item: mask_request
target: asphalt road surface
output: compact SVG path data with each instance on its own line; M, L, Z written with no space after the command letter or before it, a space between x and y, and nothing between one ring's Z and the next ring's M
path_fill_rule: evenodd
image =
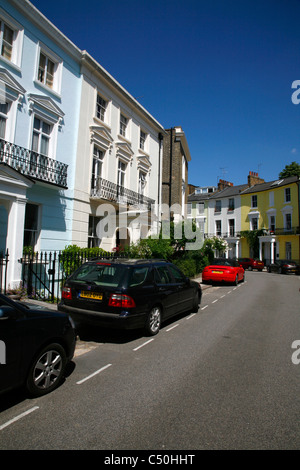
M300 363L291 359L300 356L291 345L300 338L299 277L246 271L246 282L237 286L219 286L205 290L198 314L181 316L164 325L158 335L152 338L142 336L139 332L122 333L93 329L83 332L81 339L97 347L76 357L65 382L53 393L38 399L28 400L18 391L2 396L0 404L0 449L31 449L48 450L57 449L148 450L173 451L211 449L300 449Z

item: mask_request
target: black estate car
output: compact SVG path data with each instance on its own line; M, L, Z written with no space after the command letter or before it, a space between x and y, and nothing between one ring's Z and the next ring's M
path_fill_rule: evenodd
M85 263L72 275L68 279L63 287L62 300L58 307L59 310L70 314L76 323L92 323L104 326L129 329L135 329L144 328L147 334L154 335L158 333L162 321L179 313L191 311L198 311L202 293L200 284L187 278L176 266L169 262L157 260L142 260L117 259L113 260L95 260Z
M52 391L60 384L63 379L67 363L73 358L75 347L75 335L74 324L67 315L51 310L30 307L15 301L0 293L0 393L22 386L33 396L40 396Z

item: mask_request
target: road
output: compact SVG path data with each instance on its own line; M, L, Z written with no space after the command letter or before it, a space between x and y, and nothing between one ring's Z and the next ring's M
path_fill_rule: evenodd
M101 332L94 329L85 331L84 339L97 346L88 352L77 356L66 380L58 390L42 398L30 400L23 397L19 391L1 397L0 414L0 449L51 449L157 450L166 451L213 449L300 449L300 364L292 363L292 343L300 338L299 277L255 272L246 272L246 282L237 286L219 286L205 290L199 313L182 316L163 326L158 335L152 338L142 336L138 333Z

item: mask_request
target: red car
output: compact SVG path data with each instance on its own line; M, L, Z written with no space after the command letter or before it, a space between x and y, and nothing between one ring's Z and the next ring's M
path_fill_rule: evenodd
M219 258L220 259L215 259L211 265L205 267L202 273L202 282L217 282L234 283L236 286L240 281L243 282L245 278L244 270L236 260L231 259Z
M251 271L251 270L256 269L259 271L262 271L264 267L264 262L257 259L247 258L239 258L238 263L243 266L244 269L247 269Z

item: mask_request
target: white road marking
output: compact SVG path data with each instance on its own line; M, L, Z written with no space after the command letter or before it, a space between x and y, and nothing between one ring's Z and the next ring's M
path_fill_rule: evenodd
M186 320L188 320L192 318L192 317L196 315L196 313L193 313L187 317L186 316Z
M178 324L176 324L166 330L167 332L177 327L178 326L180 325Z
M149 340L137 347L133 349L133 351L137 351L139 349L143 347L149 343L155 340L153 339L155 338L153 338Z
M206 305L200 309L203 310L207 308L208 306L209 305Z
M12 419L2 425L0 425L0 430L4 429L5 428L10 425L26 416L39 408L40 407L36 406L26 411Z
M107 364L107 365L98 370L81 380L77 382L75 383L79 385L81 384L98 374L112 365L113 364Z

